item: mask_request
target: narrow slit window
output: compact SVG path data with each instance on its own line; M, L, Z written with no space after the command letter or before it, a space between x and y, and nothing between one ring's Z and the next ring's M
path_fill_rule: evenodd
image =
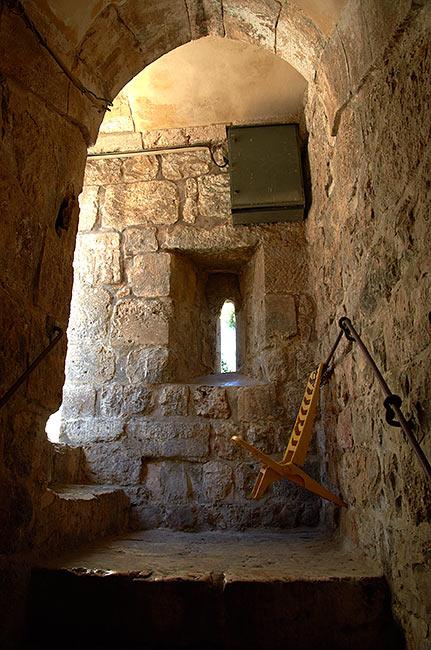
M235 307L233 302L227 299L224 303L220 313L220 326L219 330L220 334L220 371L223 373L236 372L237 368L236 361L236 326Z

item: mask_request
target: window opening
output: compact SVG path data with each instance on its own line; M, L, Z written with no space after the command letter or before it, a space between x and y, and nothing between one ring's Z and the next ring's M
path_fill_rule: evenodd
M223 373L236 372L237 368L236 361L236 324L235 307L233 302L227 299L224 303L220 313L220 325L219 329L220 335L220 371Z
M61 406L60 409L51 415L46 422L46 426L45 431L49 440L54 443L59 442L60 429L61 425Z

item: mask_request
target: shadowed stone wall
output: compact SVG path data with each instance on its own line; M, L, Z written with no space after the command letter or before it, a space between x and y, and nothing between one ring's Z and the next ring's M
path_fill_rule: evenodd
M307 258L303 224L232 227L231 223L228 172L214 166L207 148L193 151L88 160L75 259L75 280L71 314L62 425L62 439L84 446L93 481L125 485L135 507L135 523L142 527L165 525L179 528L214 527L289 526L318 523L320 500L283 482L273 486L260 504L248 501L258 465L229 442L233 433L243 436L270 454L284 451L309 373L313 368L314 342L314 306L307 290ZM217 373L217 318L225 298L236 300L238 316L239 362L245 386L211 386L211 381L194 378ZM164 146L206 141L225 145L225 127L143 134L146 145L162 141ZM102 136L95 148L128 146L138 134L107 134ZM315 443L307 469L318 478L318 447Z
M400 18L401 3L381 21L372 12L362 19L358 3L351 3L321 60L316 84L311 88L307 112L310 132L310 157L313 185L313 204L307 225L312 275L317 309L318 358L322 358L338 332L337 319L347 313L366 343L393 392L402 396L405 416L411 418L418 437L425 435L422 445L427 457L431 459L430 416L431 375L430 370L431 339L430 312L431 270L429 248L431 153L431 124L428 98L431 91L430 39L431 35L431 5L409 11L404 2L404 23L396 30L377 65L372 56L383 49L383 33L388 34ZM340 527L347 539L379 559L392 585L396 612L408 632L409 648L431 649L431 602L427 594L431 594L431 487L401 430L387 426L383 404L384 395L356 345L344 340L336 356L335 373L329 385L322 390L323 424L327 443L329 481L339 483L349 507L341 516ZM371 48L359 60L357 45L371 42ZM331 78L331 93L325 83Z
M423 0L391 3L369 0L348 0L338 26L327 40L294 4L255 0L239 13L237 1L211 2L199 13L182 11L186 28L181 28L175 9L180 3L159 2L153 21L154 5L128 1L118 13L108 6L78 44L69 42L47 18L38 21L39 30L73 74L101 98L114 93L150 61L191 38L211 33L250 40L301 66L309 84L308 118L314 202L308 227L319 344L316 359L324 358L334 337L335 320L346 310L375 352L393 390L402 394L407 415L420 422L425 433L424 448L429 457L429 338L427 221L429 209L429 4ZM46 316L65 324L69 308L74 222L59 240L54 226L62 200L71 187L79 194L86 150L99 125L104 104L82 94L58 68L46 50L39 46L32 31L2 3L0 9L2 212L1 265L1 378L5 390L46 343ZM327 474L332 488L338 480L351 509L341 518L341 530L348 540L379 558L391 583L397 612L408 634L409 649L426 650L430 647L429 611L430 569L429 488L398 431L388 429L375 409L381 397L358 352L339 354L335 378L322 397L325 415L321 432L328 439ZM46 416L58 407L63 379L64 344L51 357L1 414L0 472L1 484L1 640L6 642L9 626L19 627L19 610L25 598L26 561L22 554L34 547L33 529L51 474L51 451L43 432ZM241 273L261 270L266 254L259 246ZM284 384L286 397L302 372L299 341L292 362L282 368L298 368L294 382ZM243 298L262 302L263 284L256 280ZM308 301L294 298L298 313L308 313ZM39 15L33 2L25 3L36 21ZM115 227L109 247L115 260ZM262 329L263 318L253 320L256 333ZM171 28L161 31L156 28L168 20ZM211 19L208 7L215 7L218 15ZM187 4L201 10L203 2Z

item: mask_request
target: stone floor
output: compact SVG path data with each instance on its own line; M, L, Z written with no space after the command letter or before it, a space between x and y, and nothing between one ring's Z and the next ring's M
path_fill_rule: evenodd
M358 554L342 548L328 533L318 529L298 529L286 531L255 530L246 532L219 532L189 533L160 529L130 533L42 563L32 574L29 601L29 611L22 650L208 650L357 650L404 650L404 643L392 618L389 589L378 568Z
M342 548L334 538L319 529L297 529L285 531L208 532L198 533L177 532L165 529L130 533L44 563L47 568L60 568L99 573L135 573L145 579L152 580L179 578L197 580L212 574L219 574L225 582L243 580L261 581L298 579L311 580L323 580L350 577L359 578L382 575L378 568L358 554Z

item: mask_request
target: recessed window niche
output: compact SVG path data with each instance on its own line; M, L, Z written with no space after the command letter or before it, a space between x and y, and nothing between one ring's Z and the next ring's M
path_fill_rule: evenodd
M218 322L218 336L220 360L220 372L225 373L236 372L237 367L236 356L236 325L235 306L232 301L226 300L223 305Z

